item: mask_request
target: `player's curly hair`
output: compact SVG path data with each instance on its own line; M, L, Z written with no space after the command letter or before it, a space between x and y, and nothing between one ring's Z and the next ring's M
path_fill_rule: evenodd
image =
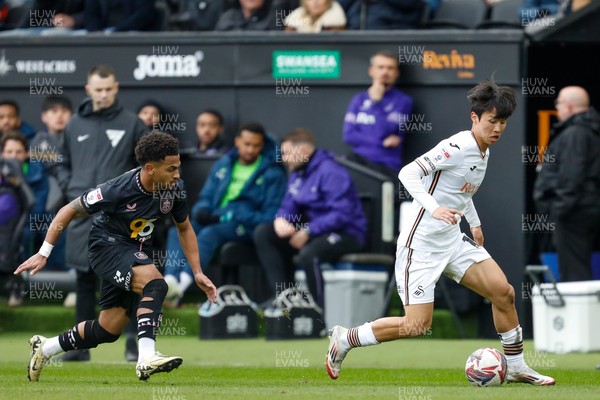
M489 112L495 109L497 118L501 119L505 119L511 116L515 110L517 105L515 93L513 89L507 86L499 86L495 83L491 81L484 81L471 89L468 93L467 99L471 102L471 111L475 113L479 119L484 112Z
M157 131L154 131L145 135L140 139L135 148L136 161L142 166L149 162L159 162L164 160L168 156L174 156L178 155L179 141L169 134Z

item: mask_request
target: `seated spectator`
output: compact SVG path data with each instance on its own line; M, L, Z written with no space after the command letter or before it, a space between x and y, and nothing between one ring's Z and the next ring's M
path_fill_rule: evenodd
M85 0L34 0L30 8L30 10L20 22L18 28L23 29L36 29L40 30L56 28L61 29L82 29L84 24L84 6Z
M270 30L278 30L275 11L271 7L271 0L239 0L239 4L226 11L220 16L215 29L217 31L228 31L251 30L263 31Z
M222 154L229 150L230 146L226 142L223 137L224 131L224 119L219 111L211 109L207 109L200 113L196 120L196 133L198 140L197 154L212 155Z
M168 19L168 30L175 31L210 31L214 30L218 20L224 9L224 2L220 0L203 0L199 2L196 0L178 0L177 4L173 4L171 15Z
M34 137L36 133L36 129L31 125L21 120L20 113L20 107L16 101L9 99L0 100L0 134L11 131L18 131L25 136L28 141Z
M107 32L138 31L148 31L159 30L160 17L155 7L155 0L86 0L84 12L84 29L90 32L102 31Z
M164 114L164 111L159 103L153 100L146 100L139 105L137 109L137 115L144 123L147 127L149 132L154 130L160 122L160 118L161 114Z
M348 29L384 30L399 29L418 29L422 16L422 5L421 0L402 0L404 1L390 0L371 1L365 0L338 0L345 12L348 23Z
M8 131L3 134L0 140L1 157L8 159L16 159L22 166L26 182L33 192L35 199L34 206L30 213L29 223L25 224L24 235L24 249L23 260L35 253L34 252L43 242L47 228L49 224L48 220L45 216L45 208L48 192L48 180L45 169L41 163L35 162L30 162L29 157L28 146L26 138L17 131ZM21 293L13 292L16 296L11 303L12 306L22 305L23 297Z
M287 178L284 170L277 162L275 142L267 136L263 127L255 123L248 123L241 127L235 141L235 148L219 159L213 167L196 203L193 207L191 213L192 224L197 233L201 262L204 271L211 273L209 267L218 249L224 244L232 241L251 242L253 229L259 224L273 221L285 190ZM194 280L192 272L185 258L176 231L173 227L169 232L167 244L167 256L165 272L165 280L173 287L177 287L180 297L173 305L178 304L185 291Z
M344 11L337 1L333 0L303 0L302 5L291 13L285 20L286 31L294 31L304 33L315 32L319 32L323 30L344 30L346 25L346 19Z
M11 246L14 236L15 229L22 212L23 207L19 193L23 188L23 180L20 163L16 160L10 159L5 159L0 157L0 278L9 277L5 286L9 292L8 306L13 307L21 305L23 301L24 282L22 277L12 275L16 264L25 259L14 254L16 249Z
M45 207L45 217L37 225L46 227L55 214L66 202L64 194L59 186L57 178L53 175L63 160L60 150L64 144L64 131L73 114L72 104L69 98L65 96L47 96L42 104L41 119L46 129L37 133L30 143L29 159L43 165L48 177L48 189ZM65 252L66 240L66 235L62 235L55 244L53 252L48 260L47 267L51 270L66 270Z
M41 119L45 127L45 129L37 133L31 143L32 147L35 146L44 147L51 146L55 148L63 146L64 140L64 131L67 124L70 120L73 114L72 104L69 98L65 96L47 96L42 104Z
M25 180L33 192L35 199L34 205L31 211L30 222L40 222L40 224L27 224L25 233L26 241L25 251L27 256L33 255L34 249L39 247L43 241L45 236L45 229L36 229L36 225L49 225L49 222L45 224L46 205L49 187L48 179L46 171L42 163L29 159L29 149L26 138L18 132L14 131L10 131L3 134L0 140L1 156L7 159L16 159L22 164ZM35 229L28 229L31 227Z
M254 233L254 241L261 264L266 274L271 290L271 295L276 296L281 289L289 287L294 280L293 254L298 253L298 264L305 272L308 289L320 307L324 308L324 291L321 267L322 263L335 262L344 254L358 251L365 242L366 220L362 210L362 206L348 171L335 161L332 154L316 147L314 136L310 131L298 127L282 138L281 149L283 160L291 171L286 194L277 212L275 221L258 226Z

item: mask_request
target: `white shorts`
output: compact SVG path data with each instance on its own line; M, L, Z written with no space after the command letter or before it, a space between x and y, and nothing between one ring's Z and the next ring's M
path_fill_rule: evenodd
M478 245L470 238L463 234L452 249L442 252L430 252L411 249L400 245L397 250L395 269L396 282L399 295L404 305L433 303L435 286L442 273L459 283L470 266L492 257L483 247Z

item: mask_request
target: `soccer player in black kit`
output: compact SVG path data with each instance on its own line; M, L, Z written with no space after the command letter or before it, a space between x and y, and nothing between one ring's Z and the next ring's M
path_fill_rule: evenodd
M89 235L89 250L90 266L102 280L100 292L100 313L98 319L80 322L71 329L52 338L35 335L29 340L31 354L28 369L29 381L38 381L43 367L51 357L68 350L96 348L98 344L116 341L130 319L137 318L139 354L135 372L140 380L146 380L154 373L169 372L182 364L182 358L165 356L155 350L155 336L162 318L161 307L168 288L161 274L145 251L150 247L155 223L170 214L177 226L179 239L197 284L205 293L210 301L216 302L216 288L207 276L202 273L196 236L189 220L185 189L179 174L180 160L177 140L167 134L155 132L142 137L135 149L136 158L141 166L85 192L60 210L50 225L45 241L40 250L17 268L15 275L30 269L32 276L44 267L54 244L62 232L75 217L98 212Z

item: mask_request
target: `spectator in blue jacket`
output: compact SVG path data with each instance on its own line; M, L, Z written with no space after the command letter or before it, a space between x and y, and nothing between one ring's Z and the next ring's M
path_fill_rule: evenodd
M191 213L191 220L197 234L201 260L204 270L208 269L218 249L227 242L236 241L251 243L252 233L257 225L273 221L286 188L287 177L284 168L278 163L275 142L265 133L265 129L258 123L247 123L241 127L235 139L235 147L217 161L211 170L208 178ZM167 256L165 272L165 279L171 288L177 288L179 299L173 303L178 303L185 291L194 280L191 270L185 259L174 228L169 231L167 243Z
M372 80L372 84L367 91L359 93L353 97L349 105L344 119L343 136L345 142L352 146L353 153L350 158L355 161L393 177L395 181L402 164L402 144L405 133L403 127L408 125L408 116L412 112L413 104L412 98L394 87L396 81L400 74L397 55L387 51L379 51L371 57L368 73Z
M0 102L0 134L11 131L19 131L29 141L36 135L37 131L33 126L23 121L20 116L20 107L16 101L9 99L2 99Z
M273 222L258 226L254 234L254 241L261 264L265 272L272 291L272 295L276 296L293 282L294 266L292 260L294 254L298 253L298 265L305 271L308 289L320 307L324 307L323 281L321 270L321 263L335 262L344 254L358 251L364 243L366 228L366 219L363 213L361 204L348 171L335 161L332 154L316 147L313 134L305 129L299 128L290 132L282 139L281 150L283 160L292 172L289 179L286 193Z

